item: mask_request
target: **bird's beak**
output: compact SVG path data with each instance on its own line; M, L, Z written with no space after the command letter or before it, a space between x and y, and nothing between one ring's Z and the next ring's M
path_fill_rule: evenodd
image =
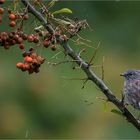
M120 76L124 76L124 73L121 73Z

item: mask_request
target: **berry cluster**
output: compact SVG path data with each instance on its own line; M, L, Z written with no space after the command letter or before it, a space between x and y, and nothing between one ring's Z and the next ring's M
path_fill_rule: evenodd
M9 23L8 23L10 27L14 27L16 28L10 28L11 30L10 32L6 32L6 31L0 33L0 46L5 47L3 48L8 49L15 45L18 46L19 49L24 50L26 49L24 43L25 45L25 41L29 43L36 43L35 48L42 46L46 48L50 47L52 51L55 51L57 48L57 41L56 36L60 35L60 33L52 35L48 32L39 26L36 31L34 28L35 34L25 34L23 27L24 23L24 20L26 20L30 17L28 17L28 12L27 8L18 10L17 9L15 10L14 11L9 8L4 8L0 7L0 22L2 22L2 16L5 12L5 10L7 11L9 20ZM23 55L24 59L24 63L20 62L16 64L17 68L23 70L21 71L26 71L30 74L35 72L35 73L39 72L40 65L44 63L45 59L40 56L36 54L34 49L30 49L28 52L24 51ZM4 0L0 0L0 4L2 4L6 1ZM31 46L33 47L32 44ZM14 29L14 32L13 30Z
M46 48L50 47L52 51L55 51L57 49L56 40L56 36L55 35L51 35L53 36L46 37L43 42L43 46Z
M10 19L9 26L11 27L15 27L17 25L17 21L20 20L27 20L29 18L27 13L25 12L20 13L18 12L14 12L10 9L8 7L7 11L9 14L9 21ZM2 15L3 15L5 11L4 8L0 7L0 22L2 22L3 18L2 20ZM0 0L0 4L3 4L5 1L6 0Z
M39 71L39 67L42 66L40 65L44 63L45 59L38 55L34 52L32 51L34 50L30 49L29 52L24 52L23 54L24 60L23 64L22 62L18 62L16 65L16 67L22 70L23 71L28 71L29 74L32 74L33 72L38 73Z
M27 20L29 18L28 15L29 14L23 13L14 13L9 9L8 8L9 17L10 21L9 26L14 27L16 26L18 20Z
M24 34L22 31L18 31L16 32L12 32L8 33L6 32L2 32L0 35L0 44L2 47L3 45L5 49L9 49L12 45L14 45L18 44L20 49L24 49L25 47L26 46L22 43L26 40L28 40L28 42L32 42L37 43L39 42L39 37L36 35L31 34L31 35Z

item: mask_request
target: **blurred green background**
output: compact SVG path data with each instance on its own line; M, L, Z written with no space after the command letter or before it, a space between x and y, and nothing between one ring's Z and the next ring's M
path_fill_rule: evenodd
M96 139L139 139L140 135L138 131L122 117L110 112L110 110L116 107L111 104L107 104L107 109L103 109L105 108L104 102L96 98L99 97L104 97L102 93L98 90L94 84L90 82L86 84L84 89L81 89L84 81L76 80L69 80L65 78L81 78L85 77L84 73L78 69L76 70L72 70L72 64L63 64L56 67L51 67L46 63L41 67L41 71L37 74L28 75L27 73L22 72L15 67L16 63L22 61L21 52L16 46L6 50L0 47L0 62L1 66L0 71L0 138L37 138L54 139L61 138L65 139L72 138L76 139L81 138L87 139L91 138ZM72 9L73 13L72 17L77 17L81 19L86 19L93 31L86 30L81 33L81 36L92 41L91 45L96 48L99 41L101 43L100 48L94 60L95 65L101 64L103 56L105 57L104 69L105 71L105 82L114 92L116 96L120 98L123 90L123 79L118 75L122 72L129 68L140 69L140 2L138 1L64 1L60 1L55 5L53 10L65 7ZM53 52L49 49L38 50L38 53L46 57L48 61L58 52ZM0 24L0 31L11 30L7 25L9 21L6 14L3 16L4 22ZM83 56L87 62L91 57L94 50L88 47ZM31 32L32 26L30 21L25 28L25 32ZM77 51L87 46L77 46L71 43L74 50ZM101 73L101 68L95 68L93 69L100 77ZM62 53L61 55L57 56L64 60L66 60ZM10 1L3 6L9 5ZM27 43L27 47L32 45Z

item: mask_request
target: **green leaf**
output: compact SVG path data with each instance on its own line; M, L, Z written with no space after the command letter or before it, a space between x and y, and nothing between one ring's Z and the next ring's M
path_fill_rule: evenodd
M73 11L67 8L63 8L59 10L53 12L52 14L60 14L64 13L71 14L72 12Z
M117 114L117 115L121 115L122 117L122 112L116 109L112 109L111 112Z

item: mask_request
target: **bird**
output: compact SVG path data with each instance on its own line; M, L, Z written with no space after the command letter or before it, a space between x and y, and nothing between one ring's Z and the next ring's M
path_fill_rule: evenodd
M119 75L122 76L125 78L124 84L123 97L123 99L122 100L124 105L128 105L129 104L131 105L136 109L140 110L140 70L130 69L128 69L128 70L121 74Z

